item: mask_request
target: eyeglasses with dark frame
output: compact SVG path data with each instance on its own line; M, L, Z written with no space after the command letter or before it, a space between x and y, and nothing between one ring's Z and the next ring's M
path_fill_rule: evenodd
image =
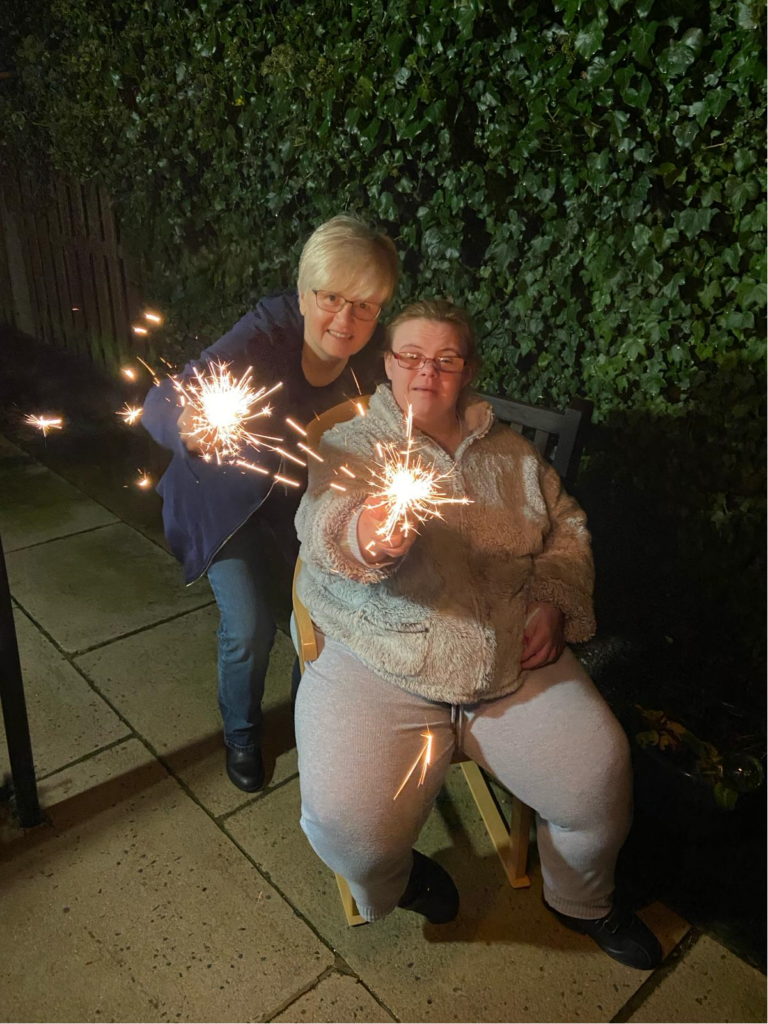
M375 321L380 315L382 307L366 300L348 300L337 293L323 290L312 289L319 309L329 312L338 313L348 304L352 307L352 317L364 321Z
M436 371L443 373L460 373L464 368L467 362L465 357L449 355L432 358L426 357L419 353L405 351L397 352L392 351L391 353L401 367L413 370L420 370L429 362L434 364Z

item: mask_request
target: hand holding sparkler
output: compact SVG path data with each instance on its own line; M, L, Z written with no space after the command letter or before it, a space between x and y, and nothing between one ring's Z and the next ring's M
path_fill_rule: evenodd
M400 537L410 539L405 549L402 542L396 544L395 556L402 554L413 541L416 525L434 517L442 518L441 506L448 504L466 505L472 502L466 497L453 498L444 492L441 485L452 474L439 472L431 462L425 460L414 447L413 430L413 410L409 405L405 418L405 443L402 448L393 443L375 444L380 461L374 462L371 472L371 482L378 488L367 500L368 509L377 509L380 513L373 539L377 547L389 554L388 546ZM359 518L365 532L371 524L372 512L364 511ZM361 544L361 549L373 552L369 544Z
M398 558L406 554L416 539L417 533L413 528L407 531L398 524L391 531L382 536L388 515L388 510L379 497L369 496L358 519L357 532L359 545L364 558L371 564L381 561L383 556Z
M254 419L271 416L272 408L266 401L267 397L281 387L279 383L268 389L264 387L257 389L252 386L250 367L238 380L228 371L228 364L220 363L210 366L207 375L197 370L192 378L182 381L172 379L184 402L184 407L177 421L180 434L187 450L198 454L206 460L215 459L218 464L237 462L244 446L275 448L267 441L281 441L283 438L253 433L248 427Z
M202 455L204 451L204 447L200 437L196 432L196 421L198 414L193 405L186 403L177 421L177 425L182 442L187 450L193 454Z

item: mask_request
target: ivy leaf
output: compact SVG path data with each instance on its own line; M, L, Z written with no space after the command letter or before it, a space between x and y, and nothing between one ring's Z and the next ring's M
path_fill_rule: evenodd
M570 25L581 8L584 0L565 0L563 19L563 23L566 27Z
M673 77L677 77L684 73L696 59L700 53L703 45L704 35L701 29L689 29L680 41L675 43L662 53L656 61L656 65L661 73Z
M639 89L629 86L623 91L622 96L629 105L642 109L646 107L652 88L648 77L642 74Z
M752 149L739 148L734 154L734 167L737 173L742 173L756 163L757 159L757 152Z
M712 208L703 208L697 209L689 207L681 212L675 214L675 223L679 230L689 238L693 238L703 230L708 229L711 221L716 211Z
M714 794L717 805L724 810L731 811L734 809L738 799L738 792L719 780L715 785L714 790Z
M734 211L739 212L743 209L748 200L753 199L759 194L759 186L757 180L752 176L742 179L731 176L725 182L724 190L725 196L730 206Z
M574 48L584 59L589 59L600 47L603 41L605 29L605 21L597 18L580 30L576 37L574 44Z
M648 52L654 41L659 22L653 21L649 22L639 21L633 26L630 38L630 47L635 58L641 63L645 63Z
M447 106L446 100L440 99L429 105L424 112L424 118L431 124L436 125L444 123Z
M662 272L663 268L661 264L656 260L653 250L649 245L639 252L637 259L637 264L639 269L653 280L656 280Z
M761 283L756 283L753 278L747 278L739 286L736 297L736 301L743 309L747 309L752 306L756 306L761 307L766 305L767 298L765 285Z

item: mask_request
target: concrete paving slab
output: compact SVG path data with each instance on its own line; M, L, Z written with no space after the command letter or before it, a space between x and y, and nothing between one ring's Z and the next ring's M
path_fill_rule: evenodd
M300 802L298 780L289 783L256 805L240 810L225 822L228 831L342 956L382 1003L402 1021L609 1021L648 977L608 959L590 940L565 929L542 907L539 878L535 868L533 889L513 891L508 884L457 766L420 838L419 849L435 858L451 872L462 895L462 908L456 923L433 927L417 916L400 910L379 923L349 929L342 912L334 877L313 853L298 827ZM688 925L666 908L656 906L647 918L659 932L666 952L686 933Z
M116 522L116 517L104 507L31 458L15 446L6 441L0 451L0 530L5 551L10 552L56 538Z
M7 559L12 594L33 619L43 627L64 650L73 653L110 640L203 605L212 598L207 580L202 580L190 588L185 588L178 562L127 525L117 524L10 553Z
M371 1024L382 1022L386 1024L394 1020L372 997L362 984L353 977L335 972L325 978L312 990L295 1002L283 1013L273 1019L271 1024L300 1024L305 1021L311 1024L321 1024L321 1022L365 1022Z
M16 611L14 616L22 670L36 772L38 777L59 769L77 759L128 735L130 731L106 703L91 688L83 678L23 613ZM4 730L0 730L0 777L10 768Z
M247 1021L271 1016L331 967L334 957L206 815L136 740L129 740L60 774L57 793L62 799L49 809L53 824L33 830L2 850L3 927L0 933L0 969L4 975L2 1019L8 1021ZM49 794L56 792L52 776Z
M225 774L221 719L217 701L217 647L218 609L210 606L113 643L75 659L83 671L164 759L214 817L226 813L254 798L234 787ZM290 678L294 655L290 640L281 632L277 633L265 688L265 760L270 786L277 785L298 771L290 701Z
M706 1022L744 1024L766 1021L766 978L760 972L731 953L708 936L703 936L668 976L666 976L629 1020L644 1024L659 1022L702 1024Z

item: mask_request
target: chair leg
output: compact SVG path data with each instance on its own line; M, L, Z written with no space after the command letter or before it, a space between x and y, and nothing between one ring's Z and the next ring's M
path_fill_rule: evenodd
M340 875L336 872L335 876L339 891L343 908L347 921L350 926L356 926L368 923L365 919L360 915L355 901L349 888L347 881Z
M531 809L514 797L513 801L511 825L508 829L491 792L477 764L469 760L461 762L461 767L470 790L483 819L484 823L510 884L514 888L525 888L531 885L530 879L526 873L531 815Z

